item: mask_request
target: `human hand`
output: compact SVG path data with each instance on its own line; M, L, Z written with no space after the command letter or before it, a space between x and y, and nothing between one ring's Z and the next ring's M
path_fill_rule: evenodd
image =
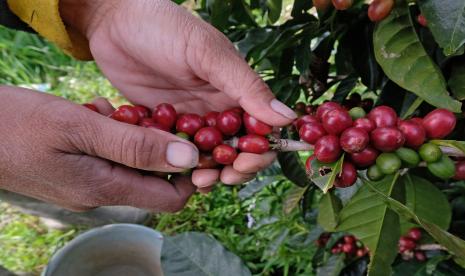
M0 188L26 195L62 206L71 210L80 211L107 205L127 205L150 210L172 212L180 210L196 188L188 177L177 176L169 182L153 176L141 174L136 168L149 171L179 172L197 165L198 152L195 146L181 138L163 131L144 128L118 122L83 107L54 96L19 88L0 86L0 115L1 120L0 142ZM112 109L103 99L94 102L105 115L111 113Z
M68 27L73 28L87 37L90 43L90 48L96 62L115 87L133 103L153 107L160 103L165 102L173 104L179 112L197 113L202 115L211 110L222 111L232 107L240 106L257 119L274 126L282 126L290 123L296 116L293 111L275 99L270 90L264 82L249 66L226 37L210 25L192 15L183 8L167 0L126 1L122 0L107 1L71 0L60 0L61 13ZM252 178L258 170L268 166L275 159L276 153L271 152L261 155L242 152L232 166L226 166L221 172L217 170L198 170L193 173L193 183L205 191L219 179L225 184L236 184L244 182Z

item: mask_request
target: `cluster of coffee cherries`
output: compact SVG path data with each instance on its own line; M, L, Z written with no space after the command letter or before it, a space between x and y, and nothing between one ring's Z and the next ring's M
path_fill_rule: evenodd
M311 161L316 158L320 163L326 164L336 162L344 152L346 153L341 172L337 177L334 186L341 188L348 187L354 184L357 178L357 169L368 169L367 174L368 178L374 181L382 179L386 175L392 174L398 171L402 166L410 168L418 166L422 158L427 164L428 169L436 176L447 179L455 175L457 179L465 179L465 162L458 162L456 170L449 156L445 155L437 145L430 143L425 143L427 139L442 139L452 132L456 124L456 119L453 113L445 109L436 109L432 111L423 118L413 118L406 120L399 119L395 111L390 106L380 106L376 107L366 114L363 108L355 107L348 110L335 102L325 102L318 107L315 112L302 116L295 121L294 125L299 134L300 139L314 146L314 153L306 161L307 172L311 172Z
M338 254L343 253L350 257L362 257L368 254L368 248L362 245L360 241L357 240L355 236L351 235L345 235L338 240L331 249L331 254ZM319 238L315 242L317 246L321 248L326 246L331 236L331 233L324 232L326 233L321 234Z
M208 169L215 168L222 165L228 165L232 164L238 155L238 151L259 154L265 153L270 150L269 140L266 136L270 135L272 131L272 127L258 120L242 110L241 108L235 108L219 112L212 111L202 116L192 113L179 114L171 104L163 103L158 105L152 110L144 106L138 105L134 106L128 105L123 105L117 108L109 117L118 121L147 128L152 128L174 133L181 137L192 141L197 146L201 153L199 157L198 169ZM83 104L88 108L98 112L97 106L90 104ZM240 138L233 139L235 142L228 143L233 140L227 140L236 136Z
M417 249L417 243L421 240L422 236L422 231L418 228L411 228L405 236L401 236L399 240L398 245L399 252L405 260L410 260L414 258L418 261L422 262L426 260L426 256L424 251Z

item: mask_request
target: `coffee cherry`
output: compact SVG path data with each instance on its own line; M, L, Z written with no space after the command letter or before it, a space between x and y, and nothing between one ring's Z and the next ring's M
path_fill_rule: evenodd
M251 134L255 134L265 136L272 133L272 127L269 125L264 123L253 117L249 114L246 111L243 115L243 120L247 133Z
M170 132L170 129L169 129L164 126L160 124L155 122L152 118L142 118L139 123L139 127L140 126L148 128L152 128L159 129L165 131Z
M400 246L398 247L402 247L406 250L405 251L413 250L416 246L416 245L415 241L408 237L403 236L401 237L400 237L398 245Z
M269 141L264 137L259 135L253 134L249 134L239 138L238 144L238 148L243 152L261 154L266 152L269 151Z
M222 135L220 131L213 127L204 127L197 131L197 132L194 137L194 142L199 149L203 151L210 151L214 149L214 148L222 143L223 139L222 140Z
M334 183L334 186L338 188L345 188L354 185L357 179L357 172L355 166L351 163L347 161L345 161L344 163L343 161L342 169L340 173L337 177Z
M300 128L299 133L299 137L304 141L310 144L315 144L318 140L319 139L325 135L326 135L326 131L320 123L306 123Z
M423 144L426 138L426 134L425 130L422 125L412 121L401 121L398 125L398 129L402 132L405 138L405 145L409 147L416 148L417 148Z
M315 155L312 155L308 157L305 164L306 170L307 175L311 175L312 174L311 161L315 159Z
M408 237L415 241L419 241L421 239L422 235L422 233L420 229L418 228L412 228L408 231L407 236Z
M318 161L322 162L323 163L331 163L337 161L341 153L341 150L338 137L334 135L326 135L319 139L316 143L314 149L314 153Z
M122 105L113 112L110 116L112 119L134 125L138 123L139 119L139 117L138 113L134 108L133 106L127 105Z
M360 152L350 154L350 158L353 163L358 167L361 168L365 168L370 166L374 164L379 153L377 150L370 146L367 146L365 149Z
M360 107L362 107L363 108L365 112L370 112L370 111L372 108L374 104L374 103L373 99L369 98L367 99L365 99L361 101Z
M198 164L196 168L199 169L213 169L217 167L218 167L219 164L213 159L212 155L203 153L200 153L199 156Z
M340 10L345 10L351 7L353 3L353 0L332 0L333 6L334 4L335 9Z
M456 124L456 118L453 113L446 109L436 109L426 115L423 119L423 127L425 128L427 136L432 139L440 139L445 137L451 133L454 129Z
M394 0L374 0L370 5L368 11L368 16L372 22L378 22L384 19L389 15L393 8L394 4Z
M427 25L427 21L423 14L419 14L417 17L417 21L421 26L426 27L427 27L428 23Z
M301 117L294 122L295 128L299 131L302 125L306 124L307 123L318 123L319 125L319 122L317 118L311 115L305 115Z
M177 136L183 139L188 140L189 140L190 136L189 138L189 135L183 132L177 132L176 135Z
M336 247L334 247L331 249L331 253L333 254L337 254L341 253L341 249Z
M295 104L294 111L299 114L304 114L306 113L305 108L306 110L306 104L302 102L298 102Z
M188 113L189 114L184 114L180 116L176 123L176 130L179 132L183 132L187 134L191 137L195 135L197 131L203 127L204 126L204 122L203 118L196 114L192 114Z
M355 244L354 243L356 242L356 238L352 235L346 235L345 237L344 235L344 239L343 237L345 243Z
M456 180L465 180L465 161L460 161L455 164L455 174L453 178Z
M451 178L455 175L455 166L453 162L449 156L443 154L439 160L435 162L433 162L427 163L427 167L430 172L435 176L444 180L447 180Z
M220 112L212 111L204 115L204 117L205 125L211 127L215 127L217 122L217 118Z
M356 119L353 124L353 127L364 129L367 133L369 133L376 128L375 127L374 123L369 119L367 118L358 118L360 119Z
M414 150L409 148L401 147L395 151L396 155L401 159L403 165L408 168L412 168L417 167L420 162L420 157L418 153Z
M354 120L365 117L366 115L365 111L360 107L354 107L349 110L349 114L353 120Z
M378 128L371 132L371 140L374 147L381 151L386 152L390 152L394 151L404 145L405 139L404 135L398 129L391 127L382 127Z
M305 113L310 115L314 113L316 109L313 105L307 105L305 108Z
M393 174L398 171L401 167L402 163L400 159L396 154L392 153L382 153L377 157L376 161L376 164L379 168L382 173L387 175L392 174Z
M99 111L97 107L93 104L87 103L81 105L83 105L83 106L95 112L99 113Z
M237 133L240 129L242 124L241 115L239 115L237 111L229 110L220 113L217 118L217 122L216 127L224 134L228 136L231 136Z
M323 126L327 133L337 135L341 134L344 130L352 126L352 120L350 116L347 111L340 109L335 109L325 113L323 117L322 122Z
M395 110L390 107L386 106L379 106L370 111L369 115L368 113L368 118L374 122L376 128L384 127L392 127L396 126L397 122L397 115L395 111Z
M355 249L356 249L354 245L350 243L345 243L342 247L342 251L347 254L351 254L354 253Z
M325 102L318 107L316 113L316 118L321 121L326 112L336 109L342 109L342 108L338 103L334 102Z
M384 178L385 175L381 170L375 163L374 165L370 166L367 171L367 177L372 181L378 181Z
M244 111L241 107L235 107L230 109L227 111L232 111L236 113L241 116L243 116L241 115L245 112Z
M343 150L349 153L355 153L363 151L367 146L369 142L369 137L368 133L364 130L360 128L350 127L352 128L345 129L340 138L340 143Z
M420 262L424 262L427 259L426 256L423 251L415 251L415 256L416 260Z
M357 249L356 254L357 257L362 257L366 255L366 253L364 249Z
M152 117L155 121L156 122L164 126L169 129L173 128L176 122L177 118L177 113L175 109L171 104L163 103L156 106L152 113Z
M331 4L331 0L312 0L313 4L313 5L316 9L316 10L321 12L325 11L329 8Z
M214 148L213 153L212 155L214 160L218 163L224 165L229 165L233 163L237 157L237 153L235 149L232 147L228 145L222 144L224 145L219 145Z
M440 148L436 145L431 143L426 143L421 146L419 150L419 154L422 159L427 162L434 162L438 161L441 157L442 156L442 152Z
M135 105L134 108L138 113L140 119L144 118L148 118L152 116L150 116L150 111L147 107L140 105Z

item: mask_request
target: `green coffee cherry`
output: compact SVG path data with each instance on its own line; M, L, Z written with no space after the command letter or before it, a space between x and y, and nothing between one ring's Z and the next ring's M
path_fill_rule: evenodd
M386 175L395 173L396 172L401 168L401 163L402 165L401 159L394 153L382 153L377 157L376 161L376 165L378 166L382 173L386 174Z
M425 161L429 163L430 162L434 162L438 161L441 157L442 156L442 152L440 148L436 145L431 143L425 143L420 147L419 152L421 158Z
M380 180L385 176L384 173L382 173L379 167L375 164L371 166L370 166L367 171L367 177L372 181L376 181Z
M189 135L183 132L180 132L176 133L176 136L180 137L186 140L189 140Z
M409 148L402 147L395 151L395 152L397 156L401 159L403 165L408 168L412 168L417 167L420 162L420 157L418 153L416 151Z
M355 107L351 109L350 108L349 113L353 120L355 120L359 118L365 117L366 115L366 113L363 108L359 107Z
M430 172L437 177L442 179L445 180L452 178L455 174L455 166L453 161L446 155L442 155L439 161L433 162L427 164L427 167Z

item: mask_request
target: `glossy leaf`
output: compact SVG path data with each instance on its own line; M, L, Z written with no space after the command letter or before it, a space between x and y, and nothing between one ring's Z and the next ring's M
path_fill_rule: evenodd
M240 258L228 251L217 241L207 234L192 232L188 232L171 237L165 237L162 249L162 254L161 258L163 271L165 276L182 276L195 275L199 276L222 275L229 275L233 276L242 275L251 275L250 271L244 264Z
M267 0L266 3L268 10L268 18L271 23L275 23L280 17L282 6L282 0Z
M339 220L339 213L342 208L342 204L340 199L336 196L335 196L333 192L328 192L322 196L319 204L318 223L324 230L330 232L334 232L338 224Z
M316 275L319 276L338 276L344 267L344 264L345 254L337 254L335 255L331 255L327 261L324 265L317 268Z
M220 30L226 29L229 23L229 16L231 13L233 4L233 0L208 0L207 2L207 6L209 10L210 16L210 23Z
M389 17L377 24L374 35L374 46L376 59L383 69L386 75L400 86L413 93L432 105L438 107L446 108L455 112L461 112L461 103L450 97L446 88L446 83L442 73L427 54L420 41L415 31L409 12L408 5L403 1L397 1L396 6Z
M288 192L285 199L283 203L283 213L287 215L289 214L299 206L299 203L304 195L309 186L304 187L294 186L288 191Z
M372 193L365 183L341 211L339 218L340 222L336 230L350 232L363 242L369 249L371 259L368 270L368 275L390 275L392 271L391 265L397 254L397 243L400 236L399 218L397 214L388 208L381 199L380 197ZM373 183L380 191L383 195L392 196L398 198L402 197L402 193L401 186L396 184L398 176L386 176L383 180Z
M431 31L436 41L443 50L445 55L452 55L457 53L465 43L465 1L461 0L443 0L439 1L433 0L423 0L419 2L422 13L428 21L428 27Z
M448 81L448 84L455 98L459 100L465 100L465 63L459 63L461 64L456 64L452 65L451 74L451 75Z
M448 147L457 150L457 151L462 153L465 154L465 143L464 141L448 140L431 140L430 142L440 146L443 147Z
M255 194L260 191L265 187L274 182L277 180L275 176L271 177L257 178L249 182L248 182L246 186L240 190L238 194L239 198L243 200L251 197Z
M309 176L312 182L325 193L327 193L329 189L333 187L337 174L339 174L342 168L342 164L344 159L344 155L342 155L340 159L334 163L328 164L321 163L317 159L313 159L311 163L311 171Z
M358 79L358 76L351 74L342 80L337 87L333 97L332 100L341 103L355 87L357 83Z

